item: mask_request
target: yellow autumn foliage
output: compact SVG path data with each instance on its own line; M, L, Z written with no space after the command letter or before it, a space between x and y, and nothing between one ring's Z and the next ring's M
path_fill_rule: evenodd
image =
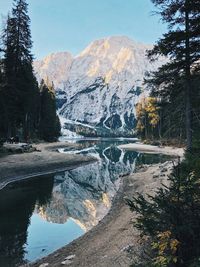
M158 251L158 255L154 260L154 266L157 267L163 266L168 266L169 263L175 263L177 262L177 258L176 253L179 245L179 241L176 239L172 238L172 234L171 231L167 231L159 233L158 232L157 237L158 241L152 243L152 248Z
M148 123L152 128L155 128L158 124L160 120L159 111L158 101L157 98L152 97L148 97L146 98L142 98L140 102L137 104L136 109L137 125L136 127L139 132L143 131L145 127L147 127Z

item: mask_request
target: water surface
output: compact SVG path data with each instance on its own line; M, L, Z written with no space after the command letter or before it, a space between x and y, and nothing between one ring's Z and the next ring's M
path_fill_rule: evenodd
M118 189L121 181L120 176L134 171L135 165L144 163L149 164L166 160L166 157L158 155L147 155L129 151L125 152L119 149L117 145L130 142L130 140L122 139L75 139L74 142L78 143L79 147L73 150L61 149L61 153L74 153L89 154L95 156L98 160L97 162L68 171L51 175L38 177L27 181L17 182L9 185L0 192L0 266L5 267L9 266L13 267L23 263L35 260L45 256L59 248L69 243L89 230L99 222L105 215L111 206L112 200Z

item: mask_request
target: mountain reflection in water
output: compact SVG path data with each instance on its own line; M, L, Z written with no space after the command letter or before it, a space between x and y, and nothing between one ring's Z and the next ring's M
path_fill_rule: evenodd
M67 244L93 227L105 216L109 209L113 198L119 188L120 180L120 176L133 172L135 168L136 160L141 163L145 160L153 162L161 160L160 156L142 156L135 152L128 151L124 152L117 147L118 144L126 143L129 141L112 139L102 140L84 140L77 140L79 149L74 149L74 151L60 150L64 153L74 153L89 154L98 158L97 162L77 168L73 170L48 176L44 176L25 181L12 184L0 191L0 266L16 266L20 264L38 259Z

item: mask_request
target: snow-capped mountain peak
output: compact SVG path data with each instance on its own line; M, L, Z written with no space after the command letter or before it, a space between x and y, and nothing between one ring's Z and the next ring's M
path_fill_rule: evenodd
M46 58L42 61L35 63L35 68L39 78L45 75L49 75L58 89L62 89L62 92L57 94L59 99L58 104L60 115L71 121L77 121L80 123L95 126L94 132L104 129L108 133L122 135L125 133L133 134L135 125L135 105L138 101L140 94L148 90L143 85L143 80L145 72L157 69L165 60L161 59L153 64L146 58L146 50L152 49L152 45L143 44L132 40L125 36L114 36L97 40L93 42L74 58L68 53L64 54L53 54ZM75 127L75 130L82 131L82 129Z
M56 88L62 87L63 82L68 78L69 70L73 60L73 56L68 52L60 52L56 53L53 53L45 57L44 59L35 61L34 63L34 67L38 80L45 79L48 77L51 81L53 81Z

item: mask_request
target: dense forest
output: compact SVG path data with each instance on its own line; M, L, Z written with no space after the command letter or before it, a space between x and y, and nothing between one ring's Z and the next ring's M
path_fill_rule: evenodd
M17 136L21 140L28 141L31 139L40 139L48 141L55 140L60 134L60 124L58 116L56 115L55 94L53 84L47 81L46 84L43 80L39 86L35 77L32 65L33 61L33 56L31 52L32 44L30 26L30 19L28 13L28 5L25 0L14 0L12 11L7 17L1 37L0 48L0 131L0 136L3 140L6 139Z
M143 256L131 266L138 267L162 267L166 266L173 267L200 267L200 261L200 160L200 52L200 0L152 0L160 14L162 19L168 26L168 31L156 44L152 50L147 53L151 60L156 60L156 56L164 56L168 57L168 62L153 73L150 73L146 78L146 82L151 89L151 94L148 98L143 98L137 106L137 113L138 117L137 126L138 134L144 139L155 141L172 143L176 146L181 145L187 148L183 159L174 165L173 171L169 178L169 186L164 186L158 190L156 194L147 198L141 194L126 200L132 211L136 212L138 215L134 225L148 241L144 246Z
M175 145L186 143L189 150L192 146L196 146L200 137L199 131L200 127L200 89L200 62L200 4L199 0L190 0L168 1L154 0L153 2L158 9L161 15L162 21L168 24L169 31L156 43L153 50L148 52L148 56L151 60L155 60L159 56L163 56L168 58L168 62L153 73L149 73L145 80L151 91L151 97L141 100L137 107L137 115L138 121L137 125L138 133L145 139L174 140Z

